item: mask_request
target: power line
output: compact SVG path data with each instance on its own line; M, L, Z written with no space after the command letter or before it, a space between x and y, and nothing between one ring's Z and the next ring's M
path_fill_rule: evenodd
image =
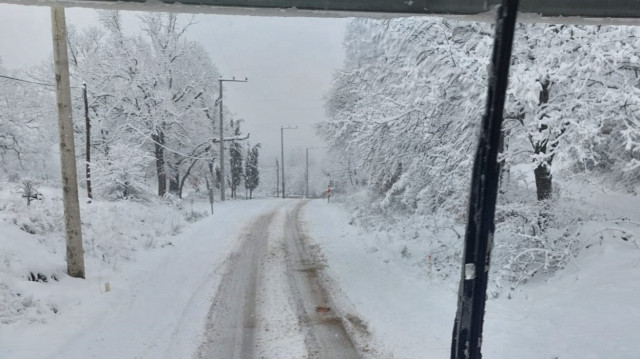
M33 84L41 85L46 86L50 86L54 87L56 85L54 84L50 84L38 82L22 79L17 78L4 75L0 75L0 78L22 82Z
M32 84L45 86L54 87L57 85L53 84L52 84L34 81L23 79L13 77L4 75L0 75L0 78L21 82ZM71 88L78 89L81 87L71 86Z

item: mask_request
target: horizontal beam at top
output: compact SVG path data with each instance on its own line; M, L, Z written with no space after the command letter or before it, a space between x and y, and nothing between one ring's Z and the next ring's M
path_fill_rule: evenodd
M148 11L158 11L269 16L351 17L389 17L419 15L456 15L471 20L493 20L494 14L487 17L492 8L499 4L501 0L181 0L177 1L173 0L0 0L0 3L49 6L78 7ZM520 12L528 14L524 17L525 21L536 22L580 22L579 18L598 19L605 23L615 19L624 20L640 19L640 0L520 0ZM572 16L578 19L572 21ZM637 24L637 20L630 23Z

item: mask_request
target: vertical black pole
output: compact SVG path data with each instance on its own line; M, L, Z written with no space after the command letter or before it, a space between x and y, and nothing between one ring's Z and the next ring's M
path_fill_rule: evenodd
M499 182L499 167L497 160L512 46L518 4L518 0L503 0L498 10L492 59L489 77L489 85L485 112L482 122L482 127L474 164L470 196L462 271L458 296L458 307L454 325L451 355L451 359L481 359L482 334L491 251L493 243L495 207Z
M92 195L91 174L90 167L91 159L90 155L91 147L90 149L91 133L91 127L89 115L88 106L87 87L85 82L83 85L83 100L84 104L85 124L85 128L86 136L85 141L86 163L85 167L86 173L86 181L88 198L92 200Z

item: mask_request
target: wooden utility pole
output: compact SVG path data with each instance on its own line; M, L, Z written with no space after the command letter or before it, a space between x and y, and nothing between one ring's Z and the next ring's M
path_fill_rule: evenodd
M276 198L280 197L279 196L280 178L279 172L280 173L279 167L279 163L277 157L276 160L276 177L277 181L276 188Z
M305 198L308 198L309 196L309 150L312 149L317 149L317 147L307 147L306 150L306 161L305 180L306 184L305 189Z
M218 101L219 109L219 116L220 122L219 126L220 146L220 166L221 178L220 182L221 192L221 201L226 201L226 187L225 189L226 181L225 175L224 156L224 132L223 109L223 82L248 82L248 79L242 80L236 80L234 76L232 79L227 79L219 78L219 97Z
M85 278L84 255L82 240L80 212L78 195L77 174L71 104L70 84L68 63L66 26L64 8L58 7L51 7L54 61L60 144L61 168L63 192L64 216L66 235L67 272L71 277Z
M282 199L286 198L285 191L285 170L284 151L284 145L283 136L284 130L295 129L297 129L297 126L293 127L290 126L286 127L281 126L281 161L282 169L281 167L282 175Z
M83 96L84 106L86 137L85 143L86 161L86 181L88 198L92 200L92 191L91 180L90 163L91 160L90 153L91 131L90 130L91 127L90 122L88 106L87 89L86 82L83 85Z

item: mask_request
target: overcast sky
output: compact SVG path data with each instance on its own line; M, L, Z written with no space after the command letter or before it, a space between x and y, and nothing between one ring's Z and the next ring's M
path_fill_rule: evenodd
M196 15L197 24L190 29L188 36L200 42L208 49L214 62L224 77L250 78L248 83L224 83L225 105L239 118L246 119L245 130L251 133L251 143L262 142L264 159L271 161L280 153L280 126L298 126L297 130L285 131L285 150L300 153L307 147L322 146L322 142L314 135L313 124L325 118L322 97L329 89L333 72L342 66L343 58L343 39L347 19L258 17L211 15ZM48 60L52 51L49 8L0 4L0 57L5 68L12 70L34 65ZM80 28L90 25L97 25L95 11L90 9L67 9L67 23ZM137 21L133 13L125 13L125 25L128 32L137 31Z

